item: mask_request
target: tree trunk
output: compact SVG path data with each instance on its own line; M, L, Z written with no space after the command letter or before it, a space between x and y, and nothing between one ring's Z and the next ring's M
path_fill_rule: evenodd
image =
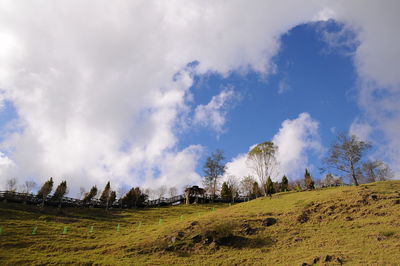
M353 163L352 162L350 163L352 174L352 176L356 186L360 185L359 184L357 180L355 172Z
M359 184L356 177L355 173L353 171L352 176L356 186L360 185Z
M185 194L187 195L185 195L186 197L186 204L189 205L190 203L190 195L189 197L190 194L188 190Z

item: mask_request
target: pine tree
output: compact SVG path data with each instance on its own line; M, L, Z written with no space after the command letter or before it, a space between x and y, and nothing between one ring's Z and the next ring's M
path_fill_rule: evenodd
M53 186L53 180L51 176L50 180L46 181L42 186L38 192L37 194L38 198L41 198L42 200L42 208L43 208L48 195L51 193Z
M84 203L88 203L91 202L92 199L96 196L97 192L97 187L95 186L93 186L90 191L90 192L85 195L84 200L83 198Z
M304 180L304 182L306 189L312 190L310 189L315 189L314 181L313 181L311 176L308 170L309 169L305 169Z
M108 204L111 205L115 202L116 198L116 191L111 191L110 194L109 200Z
M111 190L110 187L110 182L108 182L105 187L100 197L100 202L105 205L106 205L106 209L108 209L109 202Z
M139 187L135 187L137 188L131 188L125 195L121 200L122 200L123 205L126 205L131 208L134 207L136 208L137 207L143 206L148 196L141 191Z
M273 183L270 177L268 177L266 185L266 191L268 196L270 196L275 193L275 191Z
M61 207L61 201L64 196L64 195L68 193L67 185L66 181L62 181L58 186L55 191L53 195L52 199L59 202L59 207Z
M223 182L221 189L221 198L225 200L230 199L231 199L232 196L232 192L229 187L227 183L225 182Z
M289 186L288 185L288 180L285 174L282 178L281 184L280 187L280 191L283 192L288 191Z

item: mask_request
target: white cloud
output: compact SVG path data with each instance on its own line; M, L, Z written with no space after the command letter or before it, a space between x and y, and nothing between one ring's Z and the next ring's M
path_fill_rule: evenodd
M223 178L225 182L231 174L232 175L238 178L242 178L249 175L254 176L254 175L251 170L248 166L247 161L247 153L243 153L245 154L240 154L235 157L229 162L226 165L226 172Z
M356 119L351 125L349 130L349 134L358 136L359 138L365 141L369 140L372 129L371 125L362 121L361 121L358 119Z
M208 105L198 105L195 110L194 117L194 123L207 127L209 127L214 130L219 134L223 133L224 129L223 128L226 122L226 116L230 108L231 108L238 96L232 88L223 90L219 95L213 96Z
M272 142L278 146L278 150L277 159L280 164L280 171L282 175L284 174L288 176L288 178L297 178L301 175L305 168L310 167L308 164L308 156L310 151L321 152L322 148L318 131L319 123L315 120L307 113L301 113L296 119L290 120L285 120L282 124L277 134L272 138Z
M254 70L266 75L272 71L271 58L279 51L279 37L296 25L318 18L326 20L333 17L352 27L361 42L355 54L355 63L361 80L360 103L371 116L380 121L380 128L394 147L400 147L398 139L399 111L399 69L398 1L338 1L334 2L296 1L255 1L251 3L244 1L138 1L112 1L50 1L38 2L1 1L0 6L0 80L0 87L19 115L20 130L10 134L2 141L0 149L5 150L14 167L2 169L1 182L7 173L23 177L35 177L39 183L49 176L69 179L75 186L105 183L108 179L117 184L135 185L167 175L162 173L165 158L179 158L183 151L176 150L179 116L188 110L186 99L194 74L202 74L212 71L225 76L232 71ZM189 176L195 176L194 167L192 163L187 172L172 178L184 180ZM386 88L378 101L374 96L377 88ZM194 61L200 62L196 69L186 68L187 64ZM387 109L395 115L383 116ZM181 75L174 81L172 77L180 71Z
M322 149L318 132L319 123L315 120L307 113L301 113L298 117L292 120L288 119L282 122L281 127L272 139L273 143L278 146L278 152L276 156L279 166L279 176L274 178L280 178L284 174L293 179L298 178L303 172L305 168L310 167L308 163L308 157L310 152L320 153ZM247 175L254 175L247 165L247 154L240 154L227 163L227 172L225 176L234 175L240 178ZM251 150L254 146L254 145L248 148Z

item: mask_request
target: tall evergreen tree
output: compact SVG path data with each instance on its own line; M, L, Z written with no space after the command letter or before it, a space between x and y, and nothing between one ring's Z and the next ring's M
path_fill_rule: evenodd
M95 196L96 196L97 192L97 187L95 186L93 186L88 194L87 192L83 200L85 204L86 203L90 203Z
M111 190L109 199L108 204L109 207L111 205L115 202L116 198L116 191L112 191Z
M67 183L66 181L62 181L57 187L53 195L52 199L59 202L59 207L61 207L61 203L62 199L68 192Z
M122 200L123 205L125 205L130 208L134 207L134 208L143 206L147 198L147 195L143 193L142 192L139 187L135 187L137 188L131 188L125 195L121 200Z
M42 208L43 208L48 195L51 193L53 186L53 180L51 177L49 180L44 183L40 189L37 194L38 198L41 198L42 200Z
M111 191L110 182L108 182L105 187L100 197L100 202L105 205L106 205L106 209L108 209L110 196Z
M221 189L221 198L225 200L231 199L232 197L232 192L229 187L227 183L225 182L223 182Z
M288 180L285 174L282 178L280 187L280 191L283 192L288 191L289 187L288 182Z
M310 189L315 189L314 181L313 181L311 176L308 170L309 169L305 169L304 180L304 182L306 189L312 190Z
M265 190L268 196L270 196L275 193L275 190L274 185L270 177L268 177L266 185L266 189Z

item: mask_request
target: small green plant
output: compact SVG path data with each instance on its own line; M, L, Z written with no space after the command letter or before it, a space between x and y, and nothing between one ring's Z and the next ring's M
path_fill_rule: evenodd
M393 231L382 231L384 232L380 232L380 236L381 235L385 237L390 237L394 235L396 233Z

